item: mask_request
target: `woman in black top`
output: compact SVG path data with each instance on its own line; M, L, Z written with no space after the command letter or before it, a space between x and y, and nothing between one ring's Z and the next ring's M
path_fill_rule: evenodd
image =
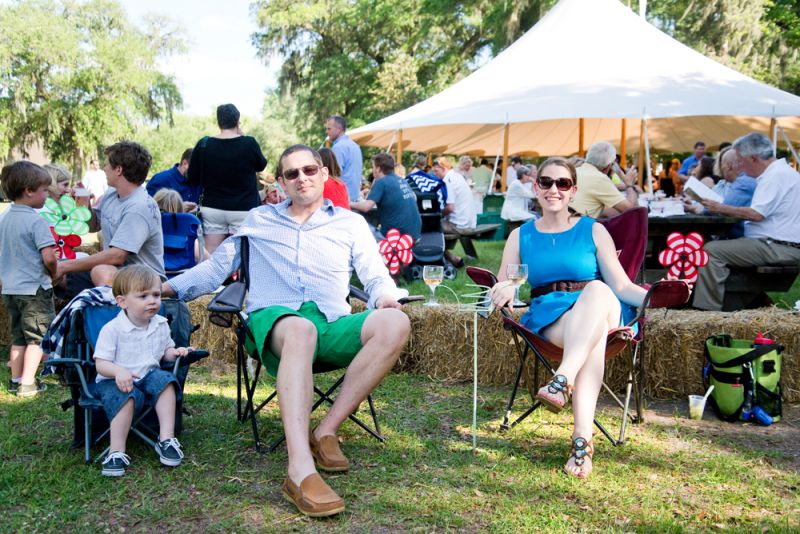
M202 138L195 147L191 157L188 172L188 182L203 186L200 211L206 248L210 255L228 237L236 232L250 209L260 205L256 173L262 171L266 166L267 162L256 140L252 137L242 135L239 123L240 113L233 104L224 104L217 107L217 117L220 133L215 136Z

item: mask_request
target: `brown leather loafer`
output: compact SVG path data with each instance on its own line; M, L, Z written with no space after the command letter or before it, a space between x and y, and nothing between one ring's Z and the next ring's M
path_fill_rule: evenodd
M311 517L324 517L337 514L345 510L344 500L335 493L318 474L314 473L306 477L301 483L299 487L287 476L282 487L283 496L295 505L301 513Z
M334 435L328 435L324 436L317 442L313 432L311 432L309 438L311 452L319 468L326 471L335 472L347 471L349 468L349 462L340 449L338 437Z

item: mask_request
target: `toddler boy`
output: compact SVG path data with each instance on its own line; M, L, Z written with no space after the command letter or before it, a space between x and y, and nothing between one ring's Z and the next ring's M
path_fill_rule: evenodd
M106 476L122 476L130 462L129 456L125 454L127 438L135 412L139 412L144 406L154 406L159 421L159 436L155 449L163 465L174 467L180 465L183 455L180 444L174 436L176 405L181 397L180 385L175 375L160 368L160 361L173 361L179 356L186 356L192 348L175 348L166 318L158 314L161 304L161 279L155 271L143 266L130 266L119 270L114 277L112 291L121 312L100 330L94 353L97 374L94 393L100 397L110 424L110 451L102 463L102 474Z

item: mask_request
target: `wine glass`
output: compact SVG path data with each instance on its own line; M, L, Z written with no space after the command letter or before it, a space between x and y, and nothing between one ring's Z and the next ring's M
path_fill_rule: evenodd
M427 265L423 269L423 279L425 283L431 290L431 297L429 301L425 303L425 306L429 306L433 307L440 305L435 299L435 291L439 284L443 281L444 275L443 266Z
M508 264L506 270L506 276L508 281L514 286L515 292L514 299L511 305L514 307L524 306L527 304L519 300L519 287L527 280L528 274L528 268L527 264Z

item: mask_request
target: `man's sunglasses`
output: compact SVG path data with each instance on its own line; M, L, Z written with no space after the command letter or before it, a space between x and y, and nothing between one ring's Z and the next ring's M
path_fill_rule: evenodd
M294 180L298 178L301 171L306 176L310 177L315 175L320 171L320 166L316 165L308 165L302 167L298 169L288 169L283 171L282 175L285 180Z
M537 178L537 182L540 188L544 190L549 190L555 182L556 188L560 191L567 191L571 189L574 185L573 181L569 178L560 178L554 179L550 177L545 176L541 176Z

